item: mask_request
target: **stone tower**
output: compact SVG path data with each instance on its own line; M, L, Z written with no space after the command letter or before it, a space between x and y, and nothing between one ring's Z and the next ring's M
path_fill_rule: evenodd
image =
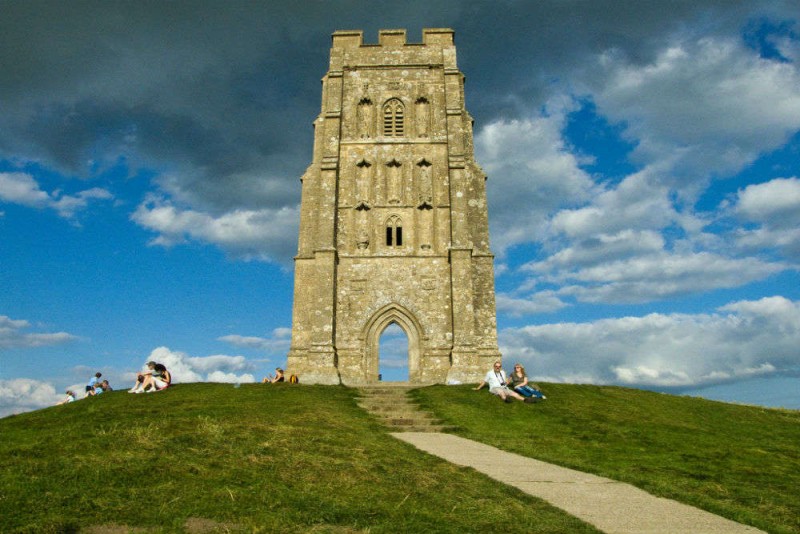
M409 381L413 383L443 383L449 380L478 381L500 355L497 344L493 260L489 245L485 176L473 157L472 120L464 105L464 75L457 69L452 29L424 29L422 44L407 44L405 30L380 30L378 45L363 45L362 31L338 31L333 34L329 69L322 81L322 110L315 122L313 161L302 178L301 220L295 270L292 341L286 371L299 375L303 383L362 385L378 381L380 335L389 325L397 323L407 334Z

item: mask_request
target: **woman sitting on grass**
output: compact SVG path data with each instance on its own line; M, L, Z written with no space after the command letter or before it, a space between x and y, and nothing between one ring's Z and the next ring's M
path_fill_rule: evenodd
M147 364L149 371L141 373L137 376L137 382L133 388L128 392L135 393L152 392L166 389L171 383L171 375L164 365L152 361Z
M526 372L523 366L519 363L514 365L514 370L508 378L508 383L513 389L524 397L544 400L546 398L537 386L529 384Z

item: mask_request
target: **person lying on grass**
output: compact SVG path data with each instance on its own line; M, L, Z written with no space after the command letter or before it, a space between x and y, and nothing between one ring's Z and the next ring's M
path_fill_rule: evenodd
M283 369L279 368L274 369L276 373L274 377L270 374L262 379L262 383L271 383L284 382L285 378Z
M488 371L484 379L474 390L479 390L488 384L490 393L499 397L505 402L510 403L515 399L527 402L533 402L533 399L527 399L518 393L509 388L507 384L507 377L500 362L496 361L493 366L492 370Z

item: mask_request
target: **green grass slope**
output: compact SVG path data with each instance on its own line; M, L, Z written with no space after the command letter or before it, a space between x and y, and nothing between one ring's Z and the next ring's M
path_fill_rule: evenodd
M154 394L134 395L118 392L0 420L0 532L127 532L140 527L136 532L472 532L505 530L512 520L535 526L537 533L596 532L593 528L536 499L495 482L471 470L461 469L426 455L391 436L355 404L355 391L344 387L265 385L187 384Z
M677 500L773 533L800 533L800 412L736 405L625 388L544 384L548 400L533 406L501 403L483 390L477 393L466 386L425 388L413 392L420 402L446 422L457 426L460 435L526 456L631 483L653 494Z
M468 470L447 464L393 438L355 403L354 389L325 386L190 384L147 396L119 392L0 420L0 532L129 532L206 532L425 532L528 531L546 533L597 532L589 526L536 499ZM655 494L673 498L775 533L800 533L800 505L796 489L800 484L800 413L724 404L620 388L547 384L548 401L535 405L501 403L486 392L475 392L466 386L437 386L414 391L420 402L467 437L536 458L630 482Z

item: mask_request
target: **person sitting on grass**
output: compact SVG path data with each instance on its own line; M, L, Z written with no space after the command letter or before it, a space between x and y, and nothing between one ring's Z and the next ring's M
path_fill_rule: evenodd
M524 368L520 363L516 363L514 367L514 371L510 374L508 382L511 387L518 393L527 398L532 398L538 400L545 400L546 398L537 386L529 384L526 372Z
M142 390L146 392L153 392L165 389L171 384L171 374L163 364L155 363L150 373L145 375L142 385Z
M70 390L66 390L66 397L62 400L57 403L57 405L65 404L68 403L72 402L76 400L76 397L74 392Z
M164 365L152 361L147 364L149 370L139 374L137 377L137 382L133 388L128 392L135 393L152 392L166 389L171 383L171 375Z
M507 384L507 378L505 372L502 368L501 362L496 361L493 366L492 370L488 371L484 379L474 390L479 390L488 384L490 393L499 397L505 402L509 403L516 399L521 401L532 402L532 399L527 399L518 393L509 388Z
M96 395L95 387L98 385L99 379L102 375L99 371L89 381L85 388L85 397L92 396Z
M133 387L129 391L129 393L135 393L142 389L142 384L144 380L147 375L152 374L153 367L155 366L156 362L150 361L146 363L147 370L139 373L137 373L136 381Z
M279 367L275 369L276 373L274 377L270 374L262 379L262 383L268 384L273 383L284 382L285 380L284 371Z

